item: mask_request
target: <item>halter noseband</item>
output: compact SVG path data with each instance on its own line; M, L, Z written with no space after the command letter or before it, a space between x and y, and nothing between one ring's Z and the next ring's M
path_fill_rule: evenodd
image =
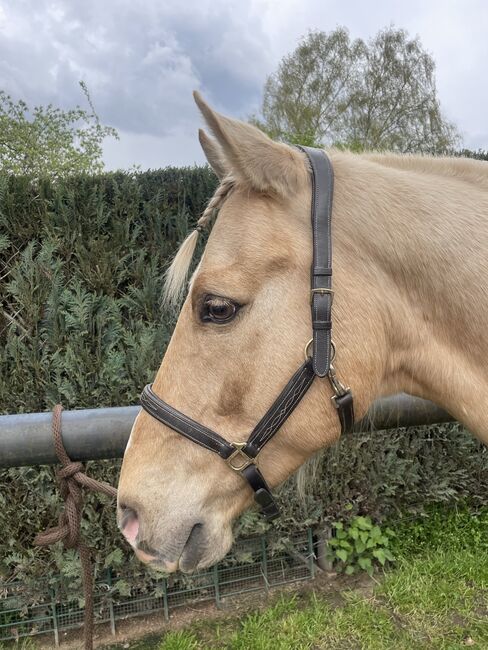
M258 467L257 458L261 450L277 432L299 403L311 385L315 377L327 377L334 392L332 399L338 413L342 433L350 431L354 423L353 396L349 387L345 387L337 378L333 365L335 349L331 336L331 312L333 293L331 286L332 260L331 224L333 189L333 171L331 163L324 151L307 147L299 147L306 155L310 163L312 180L312 200L313 262L311 272L311 304L313 336L305 347L305 361L290 379L277 398L253 430L245 442L229 442L216 432L195 421L169 405L154 393L151 383L145 387L141 396L141 405L151 416L193 442L217 454L226 461L229 467L245 478L255 493L255 499L266 519L273 519L279 515L279 510L270 489ZM311 346L313 355L309 356Z

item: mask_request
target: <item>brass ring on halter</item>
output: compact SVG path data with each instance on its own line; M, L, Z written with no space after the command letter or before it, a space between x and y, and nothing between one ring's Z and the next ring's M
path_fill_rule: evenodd
M245 453L244 449L248 442L238 442L231 445L236 449L226 460L227 464L235 471L239 472L243 470L252 464L258 465L257 459L249 456Z
M312 344L313 342L313 338L311 338L307 343L304 349L304 353L305 361L307 361L310 357L309 353L309 348ZM333 341L331 341L331 345L332 353L330 361L330 363L333 363L336 353L336 349L335 345Z

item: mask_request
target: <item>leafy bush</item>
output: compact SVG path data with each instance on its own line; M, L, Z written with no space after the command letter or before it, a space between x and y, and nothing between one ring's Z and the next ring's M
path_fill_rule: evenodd
M0 143L0 168L2 172L14 174L29 174L36 177L40 175L58 177L67 173L98 172L103 170L103 142L106 137L118 137L117 131L111 127L103 126L95 110L87 86L83 81L79 83L88 106L89 111L80 107L64 110L53 105L29 107L23 100L14 101L6 92L0 89L0 131L2 135Z
M26 178L0 178L0 276L3 280L0 285L0 412L43 411L60 401L68 408L120 405L136 402L141 386L151 378L159 365L172 328L172 319L161 311L162 277L165 266L191 224L199 215L215 187L214 175L207 168L171 169L143 174L108 174L95 177L81 176L57 182L44 181L36 185Z
M328 542L329 558L335 563L336 567L343 570L347 575L351 575L359 570L366 571L369 575L373 574L375 564L379 563L383 567L387 561L391 562L395 559L389 548L390 539L394 536L394 532L387 527L383 530L377 525L373 525L370 517L355 516L346 527L342 522L333 522L334 535Z

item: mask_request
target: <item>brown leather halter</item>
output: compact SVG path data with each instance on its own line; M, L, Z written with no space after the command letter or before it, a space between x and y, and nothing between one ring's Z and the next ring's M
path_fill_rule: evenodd
M333 171L331 163L324 151L307 147L299 147L306 155L310 163L312 182L312 206L313 256L310 297L312 317L312 337L305 347L305 360L255 427L245 442L229 442L216 432L195 421L169 405L154 393L150 384L145 387L141 396L141 405L151 416L195 443L217 454L227 462L228 466L246 479L255 493L255 499L266 519L272 519L279 515L278 507L257 463L258 454L291 414L311 385L315 377L327 377L334 392L332 400L337 410L343 432L351 430L354 423L353 399L351 390L338 380L333 365L335 349L331 336L331 312L333 293L331 286L332 260L331 224L333 189ZM308 355L312 346L312 356Z

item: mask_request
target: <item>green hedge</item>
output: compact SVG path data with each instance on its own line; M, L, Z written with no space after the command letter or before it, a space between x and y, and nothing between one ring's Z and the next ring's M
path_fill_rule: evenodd
M215 186L215 178L207 168L187 168L132 174L119 173L38 183L22 178L0 178L0 412L44 411L60 400L68 408L135 404L142 386L154 376L172 328L172 321L161 309L162 275L170 255L204 207ZM281 498L284 514L276 526L276 539L285 543L289 530L342 517L349 512L369 513L380 519L397 511L417 511L430 503L452 501L486 502L488 495L488 453L457 426L348 436L316 462L316 482L308 481L304 498L299 497L292 481L284 485ZM73 578L73 590L78 588L78 563L73 553L31 548L35 534L55 521L60 506L51 467L6 470L0 473L0 526L3 534L0 552L0 578L16 575L35 587L38 576L61 572ZM97 550L97 568L136 562L116 529L114 511L107 500L87 496L85 535ZM119 462L89 463L91 474L116 484ZM265 524L252 512L245 514L237 525L240 532L259 532Z
M81 177L54 184L47 181L35 186L27 179L0 179L0 346L0 412L43 411L60 400L67 407L120 405L134 402L142 385L153 375L160 362L170 333L171 323L161 310L162 275L165 264L215 188L214 176L207 167L188 169L170 169L142 174L110 174L98 177Z

